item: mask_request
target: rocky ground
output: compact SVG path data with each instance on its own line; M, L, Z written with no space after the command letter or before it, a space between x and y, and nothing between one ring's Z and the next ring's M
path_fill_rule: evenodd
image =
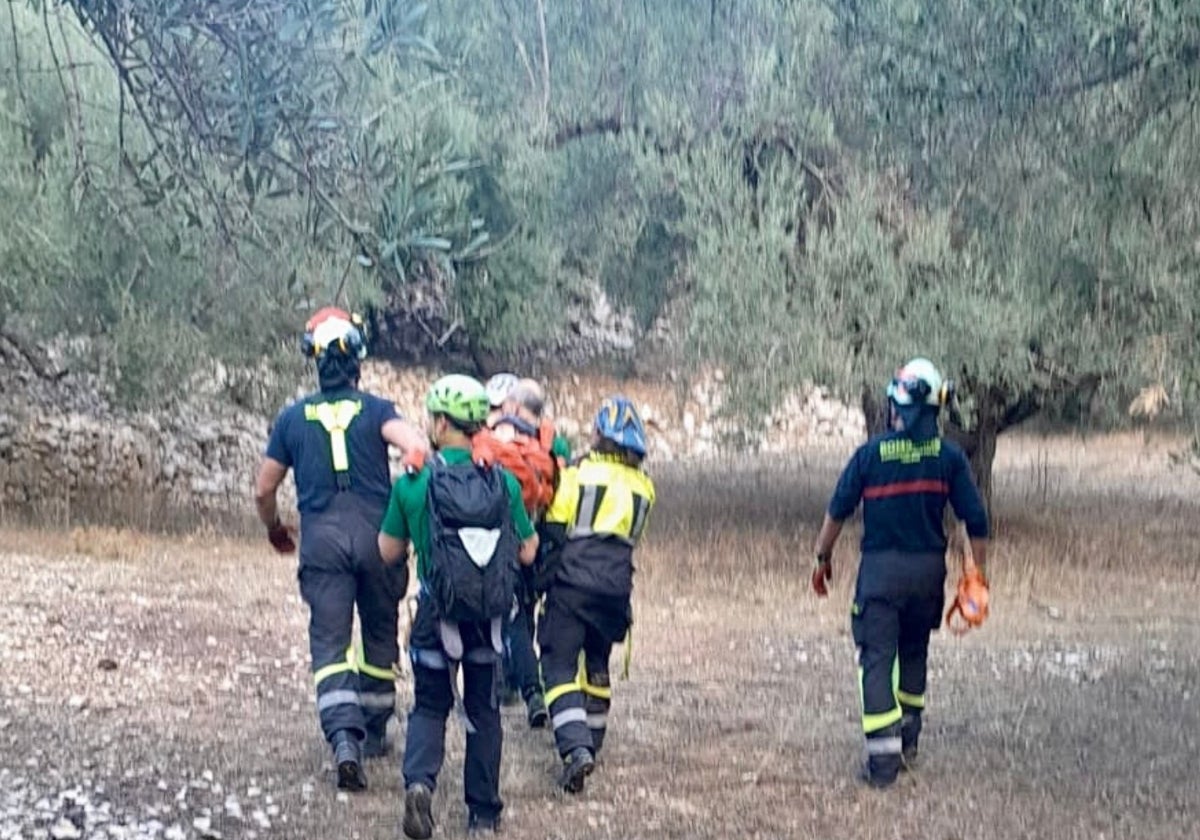
M854 534L848 533L836 555L835 593L820 603L805 592L806 555L838 458L815 457L788 463L659 470L661 506L640 564L632 678L617 682L610 746L584 797L566 800L551 790L555 759L547 734L527 731L518 708L505 709L507 739L502 782L509 835L542 838L817 838L1192 838L1200 793L1193 767L1200 744L1200 634L1193 477L1165 475L1133 442L1109 440L1105 446L1027 442L1002 451L1001 535L993 557L994 611L985 628L961 640L941 633L934 641L928 734L922 768L885 795L863 790L851 780L859 746L853 652L845 621L854 568ZM173 539L111 529L83 528L72 531L0 530L0 838L396 838L402 791L394 759L369 763L370 791L355 797L336 794L313 712L303 606L296 595L294 559L277 557L263 542L234 540L210 529ZM461 837L461 728L451 723L448 764L435 803L441 837ZM1108 492L1122 460L1130 488ZM402 712L412 691L402 667L398 685Z

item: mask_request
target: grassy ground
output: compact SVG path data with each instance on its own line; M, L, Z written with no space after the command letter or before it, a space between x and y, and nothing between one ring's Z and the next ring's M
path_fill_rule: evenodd
M854 655L847 622L856 535L848 530L836 554L836 591L820 603L806 591L810 543L841 457L674 467L658 474L662 502L639 567L633 673L617 684L607 750L583 797L566 799L551 790L556 761L549 734L526 730L521 709L507 709L503 781L507 834L523 837L794 838L1191 838L1200 799L1195 763L1200 739L1200 645L1197 478L1167 469L1163 450L1134 438L1104 438L1088 443L1019 439L1003 442L998 469L998 540L993 556L994 608L986 628L961 639L939 632L932 644L930 698L921 768L887 793L862 789L851 780L860 747ZM264 541L229 540L211 532L173 540L95 528L69 531L0 531L0 792L0 837L397 837L402 791L394 758L369 763L370 791L358 797L337 796L313 712L303 609L296 592L294 559L275 556ZM441 838L462 835L461 727L451 722L448 763L434 804ZM412 686L406 673L399 681L401 710L407 709Z

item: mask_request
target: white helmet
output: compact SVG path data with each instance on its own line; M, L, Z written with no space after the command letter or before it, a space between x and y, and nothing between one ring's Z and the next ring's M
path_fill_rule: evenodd
M307 357L320 358L330 350L336 348L341 354L360 360L366 357L366 348L361 317L356 314L352 315L337 307L328 306L320 309L307 321L301 344L301 353Z
M918 357L911 360L898 370L887 389L887 397L898 406L921 404L937 407L945 404L948 394L942 375L928 359Z
M496 408L502 405L518 382L518 378L515 374L508 372L502 372L492 376L486 383L486 389L490 406Z

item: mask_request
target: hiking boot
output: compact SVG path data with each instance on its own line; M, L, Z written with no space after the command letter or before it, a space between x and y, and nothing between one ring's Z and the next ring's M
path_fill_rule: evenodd
M475 813L470 813L468 820L467 832L469 836L496 834L500 832L500 816L485 817Z
M361 763L361 747L359 741L348 731L342 730L335 733L332 739L332 745L334 753L334 759L337 769L337 788L341 790L360 791L367 789L367 781Z
M583 791L586 777L591 774L595 766L595 760L590 750L585 747L575 747L563 760L563 767L559 779L559 786L568 793L577 794Z
M408 788L405 795L405 807L402 825L404 835L412 840L428 840L433 836L434 822L431 809L432 805L432 792L427 786L417 783Z
M534 693L528 697L526 701L527 713L527 720L531 729L544 729L549 721L549 715L542 693Z

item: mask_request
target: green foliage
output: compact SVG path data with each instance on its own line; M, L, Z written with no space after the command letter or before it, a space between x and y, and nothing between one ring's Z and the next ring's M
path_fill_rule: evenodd
M335 298L364 306L423 283L441 293L449 321L481 349L508 353L558 337L564 309L597 285L647 329L674 294L686 294L693 359L720 363L733 374L734 408L753 416L803 379L822 380L853 399L913 352L934 356L965 388L969 420L997 431L1042 407L1064 414L1098 394L1106 423L1124 417L1127 401L1145 385L1162 385L1177 413L1195 393L1200 148L1195 91L1200 90L1200 6L1184 3L883 0L711 3L623 0L366 1L116 0L9 5L11 38L1 37L0 199L26 210L0 236L0 304L49 332L86 332L104 345L110 373L133 402L152 400L202 356L249 365L272 353L288 354L308 308Z
M681 177L694 242L691 270L699 289L692 338L701 358L731 362L746 410L757 411L802 377L829 382L850 398L879 384L899 361L917 351L935 357L965 386L971 417L1000 430L1026 415L1026 406L1062 406L1084 392L1109 396L1108 421L1122 415L1128 398L1143 385L1186 381L1195 361L1197 279L1194 91L1200 57L1200 14L1188 7L1122 3L936 3L871 1L830 5L829 44L809 40L792 63L826 71L822 86L799 74L778 76L771 97L811 101L828 109L838 136L837 173L827 172L831 213L821 219L763 193L802 194L797 161L779 160L757 172L753 204L732 163L736 148L722 148L690 165L692 178ZM818 120L806 132L786 128L792 149L813 148ZM799 225L805 237L793 243L785 234Z

